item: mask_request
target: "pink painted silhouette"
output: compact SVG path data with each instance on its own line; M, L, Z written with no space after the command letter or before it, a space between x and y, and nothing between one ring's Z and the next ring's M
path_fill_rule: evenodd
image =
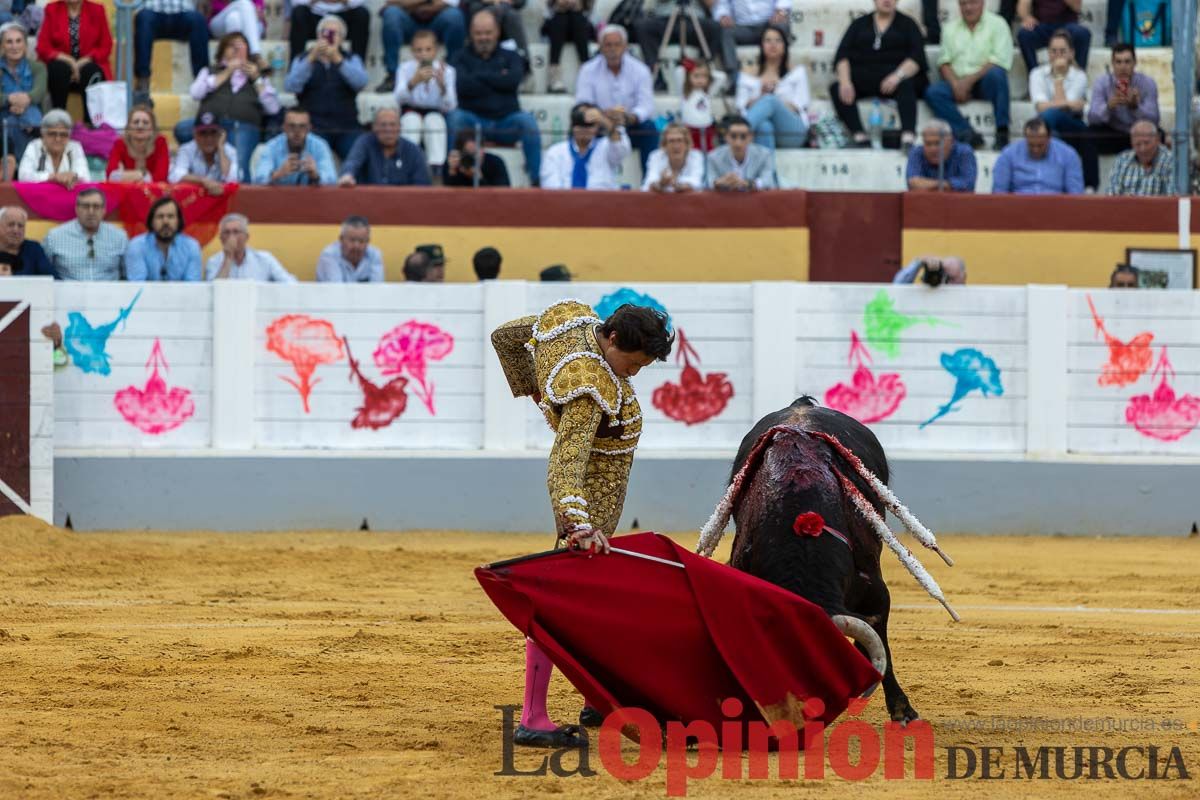
M687 339L683 329L678 330L677 363L682 361L683 368L678 385L668 381L655 389L652 395L652 404L670 418L691 425L704 422L720 414L734 395L734 387L727 379L726 373L713 372L704 376L691 364L693 358L699 364L700 358Z
M114 404L118 412L131 424L145 433L159 435L179 427L195 413L195 405L189 390L180 387L168 388L158 370L170 370L162 351L160 341L156 338L149 358L145 365L152 371L144 387L130 386L117 392L114 396Z
M278 376L298 390L301 397L305 414L310 413L309 399L313 388L320 380L312 377L318 364L336 362L343 357L343 344L330 322L300 314L291 314L276 319L267 329L267 349L292 364L299 379L299 383L286 376Z
M1105 327L1103 319L1098 315L1090 294L1087 300L1097 332L1103 334L1109 350L1108 362L1103 365L1098 382L1099 386L1123 386L1135 383L1149 369L1152 359L1152 346L1153 334L1149 332L1140 333L1127 343L1109 334Z
M372 357L384 376L407 374L416 384L414 392L432 415L436 415L433 383L427 380L427 361L442 360L453 351L454 337L434 324L410 320L394 328L382 336Z
M350 381L357 380L363 393L363 404L357 410L357 414L350 424L356 429L362 428L379 429L387 426L405 412L407 403L406 386L409 379L402 377L395 377L381 387L377 386L364 375L359 367L359 363L352 355L348 339L343 339L351 372Z
M876 376L867 365L871 360L870 353L861 341L856 331L852 331L848 362L857 364L849 385L840 382L828 389L825 395L825 405L851 416L865 424L882 420L894 414L906 396L906 388L899 374L889 373Z
M1186 393L1178 398L1169 381L1176 376L1165 346L1151 376L1159 376L1160 380L1152 395L1138 395L1131 398L1125 412L1125 419L1142 435L1164 441L1175 441L1186 435L1200 423L1200 398Z

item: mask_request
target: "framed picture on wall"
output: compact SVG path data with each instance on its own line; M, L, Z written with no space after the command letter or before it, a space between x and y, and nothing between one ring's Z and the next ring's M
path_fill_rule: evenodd
M1189 290L1194 289L1199 281L1197 274L1197 250L1135 248L1126 248L1126 262L1140 271L1139 288L1160 288Z

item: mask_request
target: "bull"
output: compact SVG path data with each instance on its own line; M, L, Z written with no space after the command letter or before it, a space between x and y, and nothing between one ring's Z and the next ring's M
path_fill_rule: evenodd
M892 510L922 544L953 563L938 547L933 535L900 503L886 486L890 471L884 451L874 434L864 425L844 414L818 405L808 395L761 419L742 440L724 497L702 532L698 551L710 557L732 515L737 531L732 548L731 566L782 587L820 606L880 672L890 719L905 724L919 717L896 678L887 632L891 599L879 565L883 544L887 544L922 585L958 620L935 582L913 555L896 540L884 521L885 510Z

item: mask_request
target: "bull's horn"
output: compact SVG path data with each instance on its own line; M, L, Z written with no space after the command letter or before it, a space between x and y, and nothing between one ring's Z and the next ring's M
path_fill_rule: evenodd
M867 623L860 619L844 615L832 615L831 619L837 628L845 635L852 639L864 648L873 666L881 676L885 674L887 669L887 658L885 649L879 636ZM874 690L874 686L862 696L869 696Z

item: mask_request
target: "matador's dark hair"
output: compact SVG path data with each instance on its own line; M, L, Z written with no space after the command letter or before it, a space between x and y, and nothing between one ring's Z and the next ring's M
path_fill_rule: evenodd
M602 335L606 337L616 333L616 347L625 352L642 352L658 361L664 361L669 357L675 337L674 333L668 330L668 318L666 314L651 308L626 303L617 308L603 323L600 330Z

